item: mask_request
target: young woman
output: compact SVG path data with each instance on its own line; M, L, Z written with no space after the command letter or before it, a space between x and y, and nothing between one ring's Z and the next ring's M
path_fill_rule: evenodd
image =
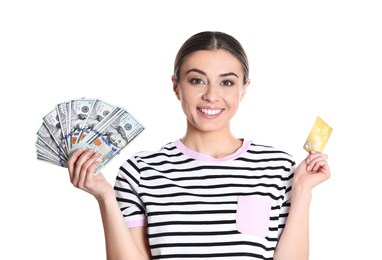
M230 121L236 113L250 83L247 57L240 43L233 37L224 33L207 31L193 35L181 47L176 57L172 82L175 95L179 99L187 121L187 130L183 137L167 143L158 151L147 151L136 153L120 167L114 186L106 182L102 174L93 175L99 155L91 151L76 150L67 161L72 185L91 193L98 201L104 227L107 256L108 260L121 259L250 259L307 260L309 255L309 210L312 188L331 177L326 155L318 152L312 152L297 166L291 155L274 147L257 144L247 139L235 137L230 128Z

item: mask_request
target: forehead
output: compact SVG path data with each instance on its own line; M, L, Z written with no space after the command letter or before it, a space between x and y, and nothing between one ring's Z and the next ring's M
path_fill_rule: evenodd
M239 60L233 55L229 52L225 50L203 50L194 52L189 55L185 60L180 70L184 72L192 68L196 68L202 70L206 72L211 72L216 71L220 73L233 72L238 73L242 71L242 66Z

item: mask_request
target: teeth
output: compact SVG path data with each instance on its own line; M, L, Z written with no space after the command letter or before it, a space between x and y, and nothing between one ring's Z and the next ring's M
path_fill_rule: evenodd
M221 112L221 108L220 110L204 109L201 109L201 110L204 114L211 115L215 115Z

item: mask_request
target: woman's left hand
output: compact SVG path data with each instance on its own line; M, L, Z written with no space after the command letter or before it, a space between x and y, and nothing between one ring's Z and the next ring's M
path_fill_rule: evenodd
M331 174L329 166L327 160L328 156L320 152L311 151L309 155L300 163L296 169L294 176L294 184L307 189L312 189L319 184L326 180L330 178Z

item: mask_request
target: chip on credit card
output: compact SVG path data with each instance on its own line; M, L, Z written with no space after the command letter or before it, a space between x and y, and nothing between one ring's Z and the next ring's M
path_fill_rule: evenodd
M332 132L333 129L321 118L318 115L311 130L307 138L303 147L307 152L314 151L323 152L324 149Z

